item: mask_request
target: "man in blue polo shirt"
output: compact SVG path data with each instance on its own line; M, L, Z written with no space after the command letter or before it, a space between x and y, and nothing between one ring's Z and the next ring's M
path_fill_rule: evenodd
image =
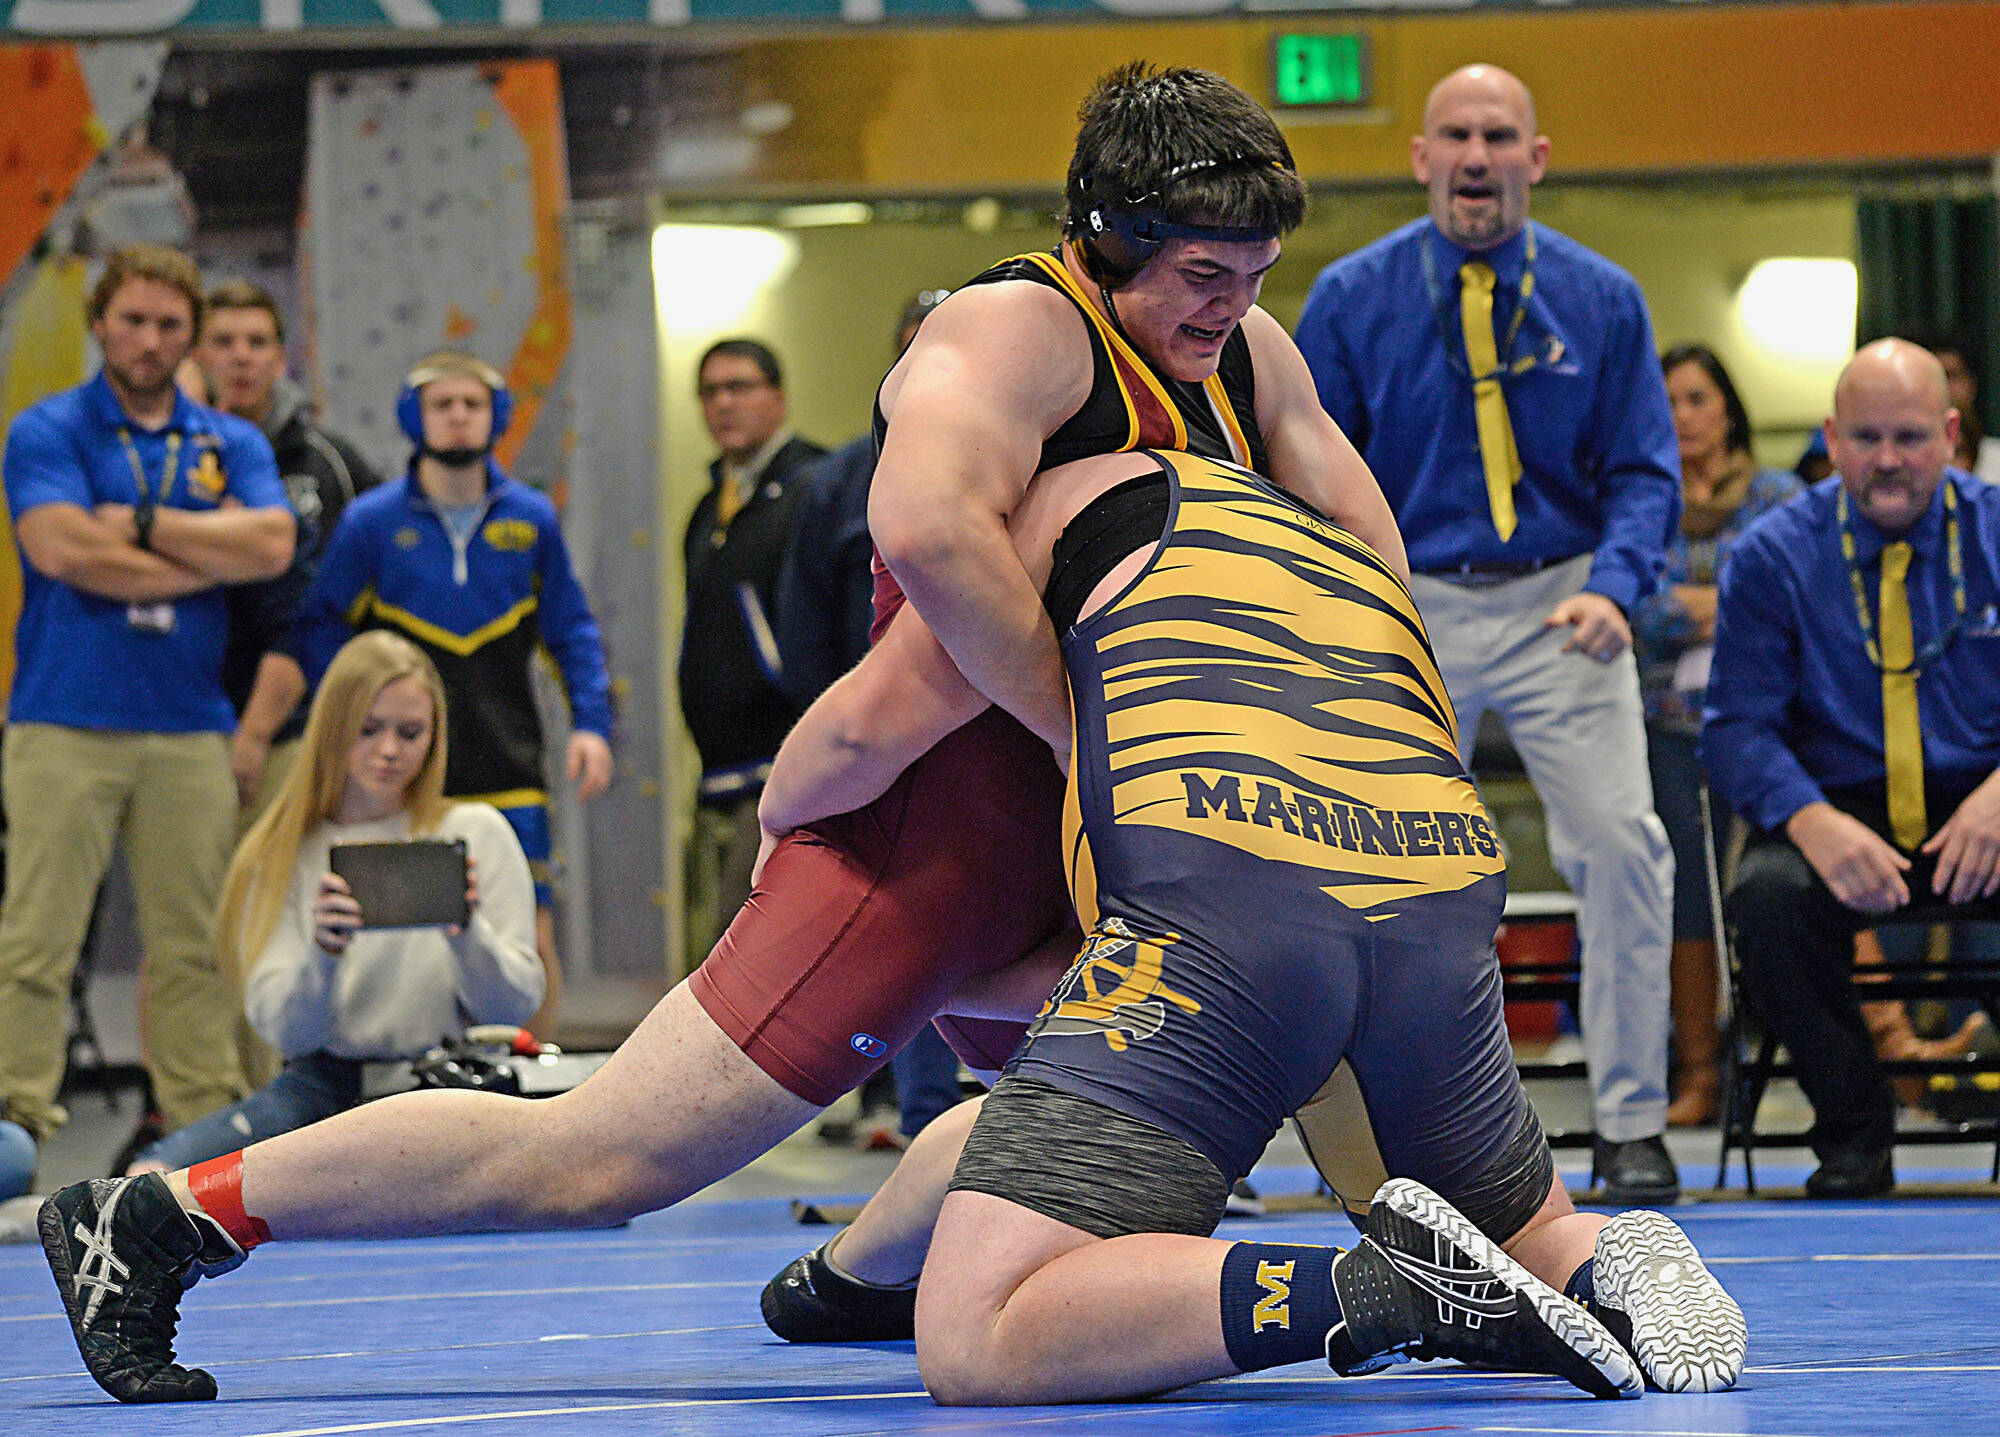
M1843 371L1825 433L1837 474L1746 529L1723 572L1701 750L1716 791L1755 826L1729 899L1744 982L1758 1009L1786 1046L1817 1118L1811 1142L1822 1163L1806 1185L1816 1197L1868 1197L1890 1191L1894 1103L1849 983L1855 932L1912 903L1939 907L1940 921L2000 918L2000 548L2000 489L1950 465L1959 427L1937 358L1913 344L1891 338L1863 348Z
M173 379L193 343L202 303L196 266L177 250L139 245L113 253L91 296L88 318L104 362L96 378L22 411L7 434L3 479L22 563L23 598L0 776L9 826L5 899L0 906L0 1106L40 1140L65 1120L55 1100L63 1070L69 982L115 841L129 857L142 942L145 1057L163 1122L173 1129L243 1095L234 1034L238 1000L218 969L212 919L234 837L236 798L228 745L236 717L220 680L228 612L222 585L274 578L290 562L296 527L267 441L254 425L188 401Z
M1433 89L1412 151L1414 175L1429 191L1429 215L1328 267L1314 284L1296 333L1325 408L1363 454L1394 510L1411 559L1412 587L1453 701L1467 758L1483 712L1500 714L1544 805L1553 861L1581 900L1583 1038L1592 1080L1597 1140L1593 1165L1615 1201L1658 1203L1678 1194L1678 1176L1664 1146L1672 857L1652 802L1628 610L1656 586L1680 507L1677 445L1643 296L1629 275L1561 234L1528 222L1529 190L1545 172L1551 142L1536 132L1532 98L1517 77L1487 64L1455 70Z

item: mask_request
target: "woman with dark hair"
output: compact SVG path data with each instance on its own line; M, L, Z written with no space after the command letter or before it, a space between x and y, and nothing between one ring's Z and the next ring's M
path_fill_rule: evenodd
M1751 521L1803 491L1796 474L1757 466L1750 449L1750 422L1740 396L1719 357L1705 345L1689 344L1672 348L1661 357L1683 469L1683 517L1668 550L1668 566L1660 587L1633 610L1632 625L1639 658L1655 809L1668 830L1675 857L1671 999L1676 1081L1667 1119L1673 1126L1697 1126L1713 1120L1719 1086L1717 1004L1719 964L1711 927L1697 795L1703 779L1695 751L1714 633L1718 571L1728 546Z

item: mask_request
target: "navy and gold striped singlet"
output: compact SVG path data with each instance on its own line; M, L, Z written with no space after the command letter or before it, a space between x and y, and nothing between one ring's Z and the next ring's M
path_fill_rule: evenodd
M1454 716L1419 617L1403 585L1368 546L1243 469L1186 454L1155 452L1172 490L1171 516L1158 552L1125 591L1063 638L1074 703L1076 744L1064 839L1073 896L1087 928L1106 915L1207 938L1226 952L1243 938L1266 942L1344 916L1378 920L1413 900L1464 889L1505 868L1494 833L1459 757Z

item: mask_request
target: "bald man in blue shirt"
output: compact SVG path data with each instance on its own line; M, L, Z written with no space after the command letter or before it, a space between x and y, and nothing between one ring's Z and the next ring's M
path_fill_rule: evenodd
M1822 1163L1806 1185L1816 1197L1867 1197L1890 1191L1894 1104L1848 981L1854 933L1912 905L1936 910L1940 921L2000 918L2000 515L2000 489L1950 465L1959 429L1938 360L1914 344L1891 338L1863 348L1843 371L1825 433L1837 474L1745 530L1723 571L1702 749L1715 791L1755 826L1729 898L1744 982L1756 1006L1793 1056L1797 1077L1816 1110L1812 1144Z
M1500 714L1546 810L1552 859L1581 900L1581 1027L1593 1085L1596 1170L1615 1202L1659 1203L1678 1195L1678 1176L1664 1145L1672 856L1652 803L1628 611L1657 585L1680 508L1678 451L1643 295L1625 271L1528 217L1529 190L1545 173L1551 142L1536 132L1532 97L1518 78L1491 65L1468 65L1434 87L1412 153L1414 175L1428 189L1430 214L1325 269L1311 291L1296 333L1326 409L1364 455L1394 511L1411 559L1413 595L1437 652L1468 759L1481 714Z

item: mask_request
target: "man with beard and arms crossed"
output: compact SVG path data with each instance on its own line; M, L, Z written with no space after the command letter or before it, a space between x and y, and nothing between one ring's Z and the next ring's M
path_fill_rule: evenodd
M0 906L0 1113L45 1140L66 1118L56 1099L63 1073L68 991L98 886L118 844L129 858L145 959L142 985L147 1069L166 1125L175 1129L243 1095L233 1024L241 1003L219 970L212 919L235 833L236 799L227 743L235 718L220 679L227 619L223 585L273 578L291 559L295 527L266 442L251 424L187 400L173 379L194 341L203 303L195 264L179 251L141 244L113 252L89 300L90 328L104 359L98 376L22 411L8 431L3 473L24 582L3 759L8 831L5 903Z

